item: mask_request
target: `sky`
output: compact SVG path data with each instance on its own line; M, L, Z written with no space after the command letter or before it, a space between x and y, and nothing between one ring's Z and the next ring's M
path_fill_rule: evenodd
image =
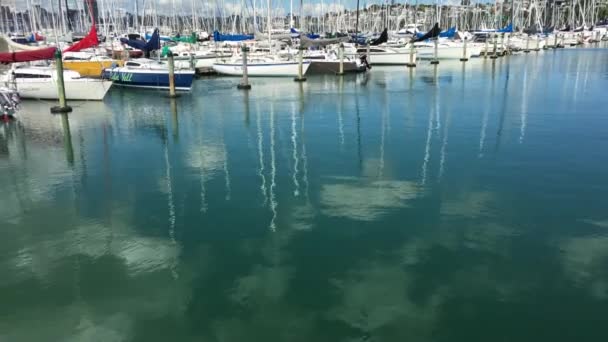
M194 3L199 13L203 7L214 8L221 7L225 8L225 12L233 12L240 13L240 9L243 3L246 7L252 9L254 0L142 0L137 0L140 8L140 14L143 9L144 5L149 9L154 2L159 10L170 11L176 6L178 12L191 13L192 4ZM318 15L322 13L343 8L352 9L356 8L356 0L308 0L303 2L303 12L306 14ZM23 10L27 8L28 3L39 4L49 9L52 1L56 8L58 0L4 0L3 4L10 3L15 3L18 10ZM108 6L113 3L118 8L122 8L130 12L134 12L136 0L97 0L99 5L103 2ZM291 0L271 0L271 6L280 12L285 14L289 13L290 3ZM381 4L387 2L380 0L360 0L360 4L361 8L374 4ZM74 8L81 7L85 0L67 0L69 8ZM256 0L256 8L265 8L267 3L266 0ZM300 0L293 0L293 5L294 13L299 13ZM441 4L458 4L459 0L442 0ZM435 3L431 0L418 0L417 3ZM416 3L416 0L408 1L395 1L395 3Z

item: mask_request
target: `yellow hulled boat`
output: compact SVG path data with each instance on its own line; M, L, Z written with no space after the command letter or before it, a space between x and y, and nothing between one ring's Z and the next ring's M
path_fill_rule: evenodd
M124 62L120 60L116 60L105 56L98 56L91 53L77 52L68 52L64 54L63 63L64 68L78 72L83 77L100 77L104 68L110 68L116 66L123 66Z

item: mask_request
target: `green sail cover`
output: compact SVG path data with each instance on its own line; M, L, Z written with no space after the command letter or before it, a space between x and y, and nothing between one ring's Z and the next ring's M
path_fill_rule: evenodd
M190 36L180 37L172 37L172 40L178 42L190 43L192 44L197 42L197 38L196 33L192 33Z

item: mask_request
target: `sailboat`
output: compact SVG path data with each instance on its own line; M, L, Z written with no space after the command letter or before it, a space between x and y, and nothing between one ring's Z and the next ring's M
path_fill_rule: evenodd
M0 53L0 63L12 64L11 70L0 78L0 82L4 83L6 87L13 88L18 91L21 98L48 99L58 99L57 70L52 66L43 66L17 67L14 63L30 62L35 61L48 60L54 58L56 51L56 47L49 47L40 49L6 53ZM63 74L66 98L69 100L101 100L105 95L112 85L112 81L105 81L86 78L82 78L80 74L74 71L69 70L65 70Z
M111 80L120 86L153 89L168 89L170 84L169 71L167 63L146 58L140 58L127 61L123 66L118 66L104 69L102 73L102 78ZM148 42L144 42L137 40L129 40L123 39L122 42L143 51L148 54L152 51L160 49L160 38L158 29L156 29ZM195 73L193 70L174 70L175 89L179 91L190 91Z
M247 68L248 76L285 77L294 77L298 75L298 62L290 60L281 60L272 56L255 56L251 57L247 56ZM243 76L243 62L242 55L225 60L221 60L213 64L213 68L217 73L232 76ZM305 74L311 64L310 59L302 62L302 73Z
M102 78L112 80L117 86L153 89L169 89L169 70L166 63L144 58L128 60L124 66L104 69L102 73ZM190 91L195 73L193 70L174 70L175 89L179 91Z
M54 67L48 66L32 66L30 67L17 67L12 69L2 80L7 86L13 85L18 92L21 98L38 99L58 99L57 71ZM112 81L87 78L82 78L79 73L71 70L64 70L63 75L66 99L71 100L102 100L107 92L112 87Z

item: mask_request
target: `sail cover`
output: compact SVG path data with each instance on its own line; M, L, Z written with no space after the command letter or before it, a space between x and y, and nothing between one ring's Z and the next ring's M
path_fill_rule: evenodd
M214 31L213 35L214 41L237 41L250 40L254 39L254 35L238 34L234 35L226 34L222 34L217 31Z
M370 44L371 46L375 46L379 45L388 41L388 33L386 28L385 28L379 37L371 42Z
M95 25L93 25L89 33L81 40L64 50L64 52L76 52L93 47L99 45L99 42Z
M296 28L292 28L290 29L291 37L293 38L297 38L303 34L295 29ZM316 39L320 38L320 36L319 34L309 33L310 34L305 34L306 37L310 39Z
M180 35L171 38L170 40L172 40L178 42L190 43L193 44L197 42L197 37L196 33L193 32L191 35L187 36L178 36Z
M349 41L350 39L348 36L335 38L323 39L311 39L307 37L303 33L300 36L300 46L304 48L315 47L320 47Z
M503 28L504 29L500 29L496 32L501 33L509 33L513 32L513 26L511 22L510 24Z
M53 59L55 54L56 48L54 47L47 48L17 52L0 53L0 63L5 64L20 62L26 62L42 60Z
M456 32L456 27L452 27L445 31L442 31L439 35L439 37L449 38L453 38L455 36Z
M120 39L121 43L125 44L136 49L141 50L147 53L151 51L157 50L161 48L160 43L160 38L158 29L155 29L151 37L147 42L140 40L122 38Z
M431 30L425 34L421 36L411 40L412 43L417 42L423 41L428 39L437 37L440 34L441 30L439 27L438 23L435 23L435 24Z

